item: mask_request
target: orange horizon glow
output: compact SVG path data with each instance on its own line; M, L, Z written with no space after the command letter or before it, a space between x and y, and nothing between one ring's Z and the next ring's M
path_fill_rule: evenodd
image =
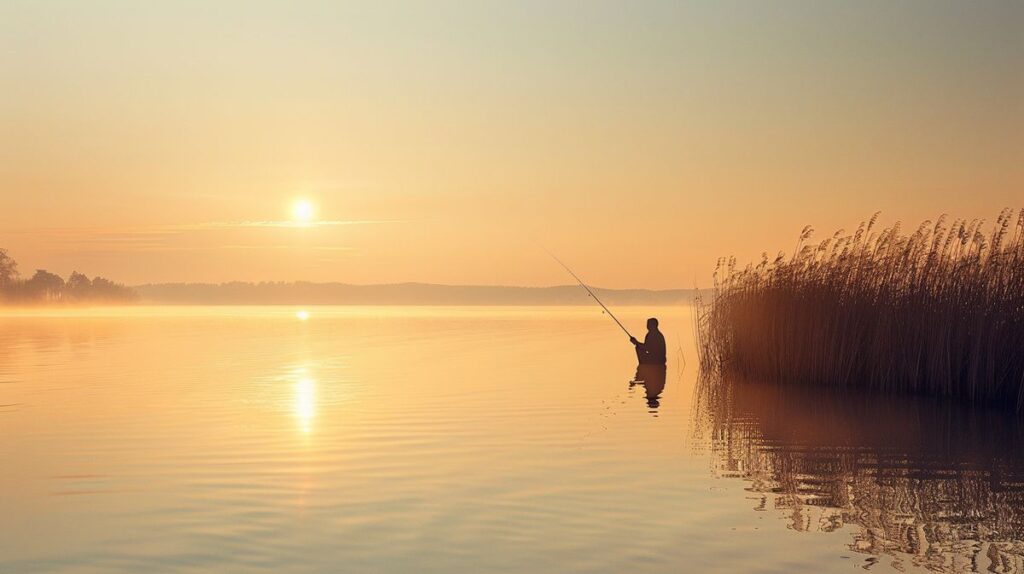
M810 223L824 237L882 212L881 226L899 220L909 227L939 216L994 219L1002 207L1019 207L1024 180L1024 45L1019 40L1024 7L1014 3L984 3L969 10L917 0L886 6L640 3L627 10L615 5L471 5L249 4L239 11L201 10L186 4L147 5L117 0L100 6L17 3L0 7L0 48L12 56L0 64L9 87L0 101L0 243L28 274L41 268L65 276L74 270L132 285L155 282L330 281L363 284L410 282L539 286L572 283L544 251L553 250L592 284L612 288L685 288L709 284L718 257L735 255L741 263L791 248L801 228Z

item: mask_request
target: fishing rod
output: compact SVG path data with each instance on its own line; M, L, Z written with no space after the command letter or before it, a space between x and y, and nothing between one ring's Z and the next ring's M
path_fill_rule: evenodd
M631 340L633 337L625 327L600 299L596 295L568 266L552 253L548 251L548 254L566 270L588 293L604 310L616 323Z

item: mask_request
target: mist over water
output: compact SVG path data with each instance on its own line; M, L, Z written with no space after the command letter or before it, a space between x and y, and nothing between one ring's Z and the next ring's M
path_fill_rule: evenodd
M317 572L679 572L784 571L845 572L862 565L877 571L966 571L1021 566L1020 431L1014 422L996 425L911 401L864 407L857 403L742 393L700 404L689 308L621 309L625 325L641 336L645 317L659 316L670 356L663 388L638 379L633 350L616 326L592 308L458 307L178 307L7 312L0 320L0 472L0 571L21 572Z

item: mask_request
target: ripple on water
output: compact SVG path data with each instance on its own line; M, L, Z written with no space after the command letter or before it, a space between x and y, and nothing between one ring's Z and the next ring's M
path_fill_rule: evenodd
M577 309L378 309L310 308L307 320L297 320L293 309L189 309L14 318L0 325L0 454L5 462L0 488L5 494L5 519L0 521L0 572L114 571L621 572L843 571L872 562L875 571L925 567L954 572L965 558L1017 560L1020 475L1016 457L997 458L994 439L963 430L987 427L964 419L914 436L931 419L906 405L894 410L914 424L872 435L872 414L845 414L835 405L758 399L714 420L706 434L693 436L694 372L671 361L663 390L638 383L631 350L600 316ZM639 325L650 313L660 316L671 345L693 357L689 311L685 309L622 310L625 322ZM923 552L909 541L928 542ZM943 433L958 440L931 440Z

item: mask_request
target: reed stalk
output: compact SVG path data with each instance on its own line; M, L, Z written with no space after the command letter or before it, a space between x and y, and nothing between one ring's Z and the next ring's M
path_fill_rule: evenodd
M697 326L702 370L749 380L901 394L945 395L969 403L998 403L1024 412L1024 211L1004 210L991 227L979 220L925 222L908 235L898 225L876 231L877 214L851 234L838 233L816 244L807 243L813 231L809 226L802 231L793 254L780 253L773 261L765 254L760 262L738 270L735 259L721 260L715 274L714 290L709 301L698 301Z

